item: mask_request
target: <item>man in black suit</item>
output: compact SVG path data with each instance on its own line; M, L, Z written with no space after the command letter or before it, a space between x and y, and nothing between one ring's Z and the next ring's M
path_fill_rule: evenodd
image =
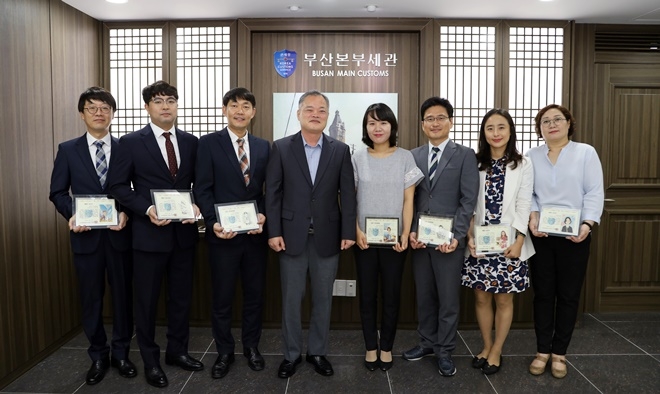
M264 214L264 185L270 149L269 142L248 133L248 127L256 112L255 96L245 88L233 88L223 96L223 114L227 117L228 127L200 138L196 164L195 199L200 208L206 224L206 238L208 242L213 295L212 326L218 356L212 370L212 378L217 379L226 376L234 359L235 342L231 332L232 309L237 279L240 274L243 292L242 333L243 352L251 369L261 371L266 365L258 349L262 328L263 294L265 283L267 252L267 238L263 232ZM215 210L215 204L244 202L255 201L258 208L258 229L239 234L222 226ZM250 215L245 212L238 218L246 225Z
M142 94L151 122L141 130L123 136L120 140L115 167L110 177L110 191L119 201L133 212L133 249L136 308L135 313L137 339L144 365L147 382L156 387L168 386L168 380L160 365L160 349L154 338L157 307L163 276L167 277L167 314L168 324L165 360L168 365L175 365L189 371L203 370L203 364L188 354L189 328L189 318L192 294L194 253L198 234L196 220L190 219L179 222L160 219L152 202L151 190L166 189L188 190L192 187L198 139L173 126L177 116L178 100L177 89L162 80L144 88ZM198 207L194 205L195 217L199 214Z
M323 132L328 120L329 101L326 96L317 91L309 91L301 96L297 113L301 128L300 132L274 142L268 167L266 182L266 211L270 248L279 253L282 295L282 323L284 360L279 367L278 376L283 379L292 376L302 359L301 304L304 296L308 271L310 277L312 297L312 307L306 360L314 365L316 372L327 377L334 373L330 362L326 359L332 300L332 289L337 270L340 251L348 249L355 243L356 229L356 193L349 147L344 143L327 136Z
M108 133L116 108L116 102L109 92L99 87L91 87L81 94L78 104L78 110L87 130L83 136L61 143L55 160L51 180L49 197L58 211L69 222L71 248L78 278L82 305L82 325L90 344L88 353L93 362L86 376L86 384L93 385L101 381L110 365L117 368L122 377L133 377L137 375L136 368L129 359L129 349L133 328L132 301L132 271L130 251L130 229L127 225L128 217L124 211L118 214L118 224L107 228L94 228L77 224L71 195L106 195L108 171L112 171L114 166L114 154L119 142ZM111 348L107 345L107 338L103 323L102 310L106 279L106 275L111 288L113 311L113 330Z

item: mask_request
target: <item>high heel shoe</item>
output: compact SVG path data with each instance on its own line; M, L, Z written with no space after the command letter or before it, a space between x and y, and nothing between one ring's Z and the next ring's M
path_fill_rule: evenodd
M558 356L553 354L552 357L551 372L553 377L560 379L564 378L567 374L567 368L566 361L565 357Z
M379 366L379 357L377 351L373 351L376 353L376 359L373 361L367 361L366 358L367 357L365 354L364 366L370 371L375 371ZM369 353L369 352L370 351L366 352Z
M485 365L482 368L482 370L483 374L487 375L491 375L497 373L502 365L502 357L500 354L499 365L493 365L489 364L486 359Z
M393 363L393 358L388 362L382 360L382 359L379 354L379 366L382 371L386 371L390 369L392 367ZM391 358L391 355L390 356Z
M529 367L529 372L533 375L537 376L543 374L545 371L547 363L550 357L550 354L545 354L537 353L535 358L532 362ZM536 360L538 362L543 365L535 365Z

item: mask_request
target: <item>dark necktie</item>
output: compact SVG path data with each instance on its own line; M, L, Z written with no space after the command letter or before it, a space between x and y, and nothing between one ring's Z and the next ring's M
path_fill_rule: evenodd
M172 133L167 132L163 133L164 138L165 136L166 141L165 143L168 160L168 165L172 178L175 178L177 173L178 167L175 153L173 144L170 139Z
M429 180L432 181L436 171L438 164L438 153L440 149L437 147L433 147L432 149L433 153L431 159L431 165L429 171Z
M244 149L244 139L242 138L237 139L238 147L238 153L239 161L244 180L246 187L250 182L249 169L249 165L247 155Z
M103 148L104 142L100 140L94 142L96 149L95 158L96 156L95 165L96 171L98 176L101 187L104 187L106 182L108 168L107 163L106 157Z

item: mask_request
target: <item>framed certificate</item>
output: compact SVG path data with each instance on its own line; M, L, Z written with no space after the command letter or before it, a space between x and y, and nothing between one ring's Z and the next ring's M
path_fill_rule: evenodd
M193 207L193 199L191 190L151 190L152 200L155 207L158 219L164 220L181 221L191 219L196 219Z
M474 229L474 235L476 254L491 254L500 253L507 249L515 240L513 234L512 227L508 224L489 224L491 225L475 226Z
M379 217L367 217L365 220L365 232L368 244L374 246L393 246L397 244L398 240L399 224L399 218Z
M258 214L256 201L252 200L250 201L233 203L215 204L216 216L220 224L223 228L225 232L245 233L249 231L259 229L257 213Z
M453 226L453 218L420 213L418 216L418 225L417 240L424 243L429 246L437 246L451 243L453 236L452 230Z
M551 235L564 236L577 236L579 233L581 210L557 206L544 206L541 208L538 231L547 233Z
M118 213L116 207L116 201L112 198L105 195L73 195L73 211L75 215L75 226L85 226L93 228L106 228L112 226L118 225Z

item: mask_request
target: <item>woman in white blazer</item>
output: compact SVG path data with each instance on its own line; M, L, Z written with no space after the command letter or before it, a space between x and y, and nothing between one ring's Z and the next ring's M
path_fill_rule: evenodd
M483 341L483 350L472 360L472 366L489 375L500 371L502 349L510 328L513 316L513 295L529 288L529 280L527 260L535 252L532 242L526 237L531 206L534 174L531 161L517 152L515 126L509 113L502 109L492 109L484 117L481 124L477 157L480 173L480 185L477 204L468 237L468 246L461 285L474 289L476 301L475 310ZM485 255L476 253L475 227L488 225L505 225L510 228L511 236L489 240L505 250ZM493 298L497 306L494 312L492 306ZM495 339L491 336L495 324Z

